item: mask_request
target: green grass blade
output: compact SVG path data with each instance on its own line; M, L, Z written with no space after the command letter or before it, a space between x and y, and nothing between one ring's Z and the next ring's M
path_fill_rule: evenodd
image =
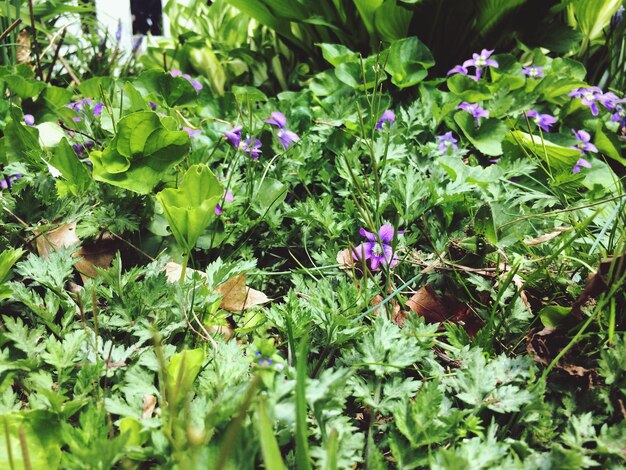
M307 431L307 410L306 397L307 359L307 351L308 339L304 338L300 345L297 357L296 366L297 371L296 390L296 466L298 470L310 470L311 468L308 446Z
M259 433L262 452L265 468L268 470L283 470L286 468L281 456L280 450L273 430L272 423L267 415L265 407L265 399L261 396L256 407L257 421L257 425Z

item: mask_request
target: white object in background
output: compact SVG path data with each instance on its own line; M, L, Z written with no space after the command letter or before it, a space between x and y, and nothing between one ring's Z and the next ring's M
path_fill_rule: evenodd
M132 46L133 38L131 9L130 6L130 0L95 0L97 20L105 27L109 35L109 40L115 42L116 32L121 24L121 30L120 49L126 51L130 51Z

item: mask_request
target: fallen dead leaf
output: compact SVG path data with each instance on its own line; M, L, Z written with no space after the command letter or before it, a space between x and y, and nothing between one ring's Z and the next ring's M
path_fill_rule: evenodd
M144 419L151 418L157 403L157 398L153 395L143 395L142 414L142 418Z
M345 249L338 252L336 259L339 265L339 269L346 270L351 269L354 265L354 261L352 255L352 251L349 249Z
M38 253L42 258L47 258L51 251L55 251L65 247L78 246L78 250L73 253L73 256L82 258L75 263L75 267L81 276L84 282L89 278L93 278L97 276L97 272L96 267L103 268L108 268L118 248L117 242L110 233L106 232L99 238L95 241L80 245L80 240L76 233L76 221L59 226L55 229L41 233L37 232L37 236L35 240Z
M255 306L267 303L270 299L262 292L251 288L246 285L246 278L245 274L239 274L221 284L215 289L222 297L220 307L225 310L231 312L239 312ZM179 281L182 271L182 265L169 261L164 268L169 283L174 283ZM199 273L201 276L206 277L205 273L188 268L186 272L186 276L190 276L194 272Z
M556 227L553 231L549 232L538 237L532 239L524 240L524 244L528 246L535 246L546 242L553 239L566 232L571 229L567 227Z
M423 317L430 322L443 322L467 309L463 304L449 297L445 298L439 296L429 284L421 288L408 300L406 305L412 311Z
M389 303L392 307L392 311L391 320L399 326L402 327L406 318L408 317L408 311L402 310L400 304L394 297ZM382 302L383 298L380 294L374 297L370 303L370 306L374 307ZM375 315L379 315L380 309L374 311Z

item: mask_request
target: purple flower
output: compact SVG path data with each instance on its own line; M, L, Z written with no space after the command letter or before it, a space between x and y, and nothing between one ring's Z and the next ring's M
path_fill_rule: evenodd
M541 114L534 110L529 111L524 114L529 118L534 121L536 125L546 132L550 132L550 127L557 122L556 118L548 114Z
M73 102L67 104L67 107L77 112L79 112L83 111L83 110L86 105L90 105L93 101L89 98L84 98L84 99Z
M376 130L381 130L383 126L384 122L388 122L390 126L394 122L395 118L395 113L391 110L387 109L389 110L385 110L379 119L375 127Z
M286 124L286 118L284 114L280 112L276 111L271 113L271 118L266 119L264 122L272 125L277 127L281 129L285 128Z
M468 70L467 68L462 66L463 65L456 65L456 66L449 70L446 75L448 76L450 75L459 73L464 75L468 75Z
M194 89L198 92L203 88L201 84L196 80L195 80L188 74L183 74L182 71L178 70L173 70L169 72L172 77L179 77L179 76L185 79L192 85Z
M453 136L451 131L440 136L436 136L439 143L438 147L440 152L445 153L451 147L454 151L458 148L456 144L458 141Z
M486 110L480 107L476 104L463 102L457 106L457 109L463 110L471 114L474 118L476 123L477 128L479 124L479 119L482 117L488 118L490 113Z
M143 42L144 35L138 35L135 39L131 46L131 51L134 53L138 50Z
M591 111L593 116L597 116L599 114L599 110L597 104L600 100L603 94L601 89L598 87L581 87L573 90L567 95L575 98L581 98L582 104L589 107Z
M235 199L234 198L232 191L228 190L224 192L223 201L224 202L231 202ZM217 204L217 205L215 209L215 214L219 216L223 213L223 209L221 205L222 204Z
M578 173L581 171L581 167L590 168L593 166L586 160L582 158L580 158L577 162L572 169L572 173Z
M11 187L12 183L23 176L22 174L16 174L14 175L5 177L0 179L0 189L7 189Z
M94 146L94 142L90 141L86 141L88 142L82 143L73 144L72 147L76 154L76 155L80 157L84 152L89 150L93 148Z
M257 160L262 152L260 149L262 145L260 140L255 138L246 138L241 147L244 152L249 154L253 160Z
M234 148L239 148L241 140L241 136L242 126L237 126L232 129L224 132L223 134L227 141L231 143Z
M281 129L278 133L278 137L281 144L286 151L294 142L300 141L300 137L293 132L287 129Z
M122 33L122 26L121 21L118 21L118 25L115 34L115 38L118 43L121 41Z
M26 125L30 126L34 126L35 122L35 119L33 115L29 114L25 114L24 117L24 121Z
M623 102L623 100L620 100L618 96L611 92L606 92L608 93L604 93L598 97L598 100L607 110L612 111L618 103Z
M93 113L94 117L97 117L101 115L104 104L102 102L98 102L94 107L93 109Z
M472 57L474 58L465 61L461 66L465 68L472 66L476 67L477 69L481 69L485 67L493 67L498 68L499 66L495 60L488 58L493 54L494 50L483 49L480 54L473 53Z
M152 110L156 110L158 106L157 105L156 103L149 101L147 103Z
M615 103L613 110L613 114L611 116L611 122L620 122L623 127L626 123L626 110L622 104L622 103L626 102L626 99L622 99Z
M202 130L198 129L194 129L184 126L182 126L182 130L186 131L191 139L202 133Z
M529 77L534 79L537 78L542 78L545 76L543 72L543 66L530 66L528 67L524 67L523 69L523 73Z
M584 155L586 151L593 152L598 152L598 150L594 144L590 143L591 138L589 133L584 130L580 130L578 131L572 130L578 142L577 145L570 147L574 149L580 150L581 154Z
M384 266L387 265L392 268L397 264L398 259L392 248L391 243L393 241L395 230L390 224L385 224L379 228L378 234L366 231L363 227L360 230L360 234L367 239L367 242L362 243L356 247L353 252L353 259L358 260L363 259L370 260L370 266L372 270L378 270L381 264Z

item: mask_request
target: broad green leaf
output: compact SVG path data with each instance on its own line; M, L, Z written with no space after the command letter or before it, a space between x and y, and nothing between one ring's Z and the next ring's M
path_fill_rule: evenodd
M29 468L53 470L59 468L61 459L61 444L59 436L59 420L53 413L39 410L31 411L14 412L10 414L0 415L0 459L0 468L20 470ZM30 462L28 467L24 460L24 456L20 442L20 430L22 430Z
M370 35L374 33L374 15L377 9L381 7L385 0L353 0L354 3L361 17L366 28Z
M483 35L489 32L502 18L505 15L517 7L525 3L526 0L479 0L477 7L478 16L476 19L476 28Z
M0 253L0 284L6 282L9 278L9 274L12 267L21 257L25 252L20 248L11 248Z
M256 198L253 205L254 210L261 215L263 215L272 207L276 208L284 201L287 194L288 187L283 183L273 178L266 178L263 182L258 190Z
M170 400L177 402L184 400L192 390L192 386L201 368L205 358L205 354L203 349L194 349L192 350L184 350L174 355L171 359L167 367L167 391Z
M232 86L232 92L237 98L239 102L246 103L248 100L253 103L258 101L261 102L267 102L268 98L262 91L255 87L249 86Z
M80 91L83 96L93 98L100 99L103 92L106 94L110 93L111 89L114 85L116 81L112 78L107 76L100 76L91 78L84 81L78 86L78 90Z
M143 91L149 96L155 96L155 99L162 100L170 107L179 106L190 102L196 99L198 94L191 84L184 77L180 76L173 77L171 74L158 69L153 69L142 72L134 82L135 87L139 90Z
M480 126L476 129L475 120L468 112L461 111L454 115L454 119L470 142L482 153L489 156L498 156L502 154L502 142L509 131L505 123L498 119L482 119Z
M223 194L223 187L206 165L199 164L191 167L187 172L178 188L168 188L157 194L157 198L163 208L164 215L168 222L175 238L179 244L186 252L190 252L195 246L198 239L209 223L215 215L215 208Z
M374 12L374 23L375 29L380 37L384 41L392 41L401 39L406 37L411 20L414 13L397 5L396 0L386 0L381 7Z
M568 15L570 24L577 27L586 37L590 41L599 38L602 34L604 29L610 24L612 16L622 4L622 0L572 0L568 2Z
M76 196L84 193L91 181L90 175L84 164L78 158L69 142L64 138L54 150L49 163L60 172L70 192Z
M37 96L46 88L46 84L41 81L33 79L28 79L18 75L8 75L1 78L6 84L9 89L18 96L23 99L33 98Z
M531 135L521 131L512 131L508 140L516 145L525 149L542 158L552 168L559 170L571 169L580 157L580 150L562 146L552 142L544 138L543 140L538 136Z
M190 142L188 134L183 131L173 131L166 129L156 113L147 111L128 114L118 122L117 134L103 152L91 152L90 157L93 163L93 175L96 180L104 182L143 194L149 193L171 167L181 161L189 148Z
M460 98L461 100L471 102L473 103L491 98L492 94L488 87L482 81L476 81L465 75L461 74L454 74L447 79L447 83L449 90Z
M434 65L434 60L431 53L425 45L415 37L410 37L393 42L390 47L387 62L385 69L391 76L391 81L400 88L404 88L415 85L424 79L427 75L427 69Z
M613 132L605 132L606 128L599 120L594 139L594 143L600 152L612 159L615 160L623 165L626 165L626 159L622 155L622 147L619 138Z
M495 245L498 241L497 237L497 233L494 221L493 213L490 204L484 204L478 210L474 218L474 227L476 232L483 235L489 242Z
M539 315L540 319L544 326L552 328L556 328L562 324L566 320L569 315L571 311L571 307L553 306L546 306L540 310Z
M39 144L39 131L34 127L23 125L23 118L14 108L11 112L11 119L7 124L4 130L5 134L5 146L7 162L17 162L27 160L38 160L42 150Z
M350 62L358 60L358 54L345 46L338 44L330 44L322 43L318 45L322 51L323 58L334 67L336 67L345 62Z

